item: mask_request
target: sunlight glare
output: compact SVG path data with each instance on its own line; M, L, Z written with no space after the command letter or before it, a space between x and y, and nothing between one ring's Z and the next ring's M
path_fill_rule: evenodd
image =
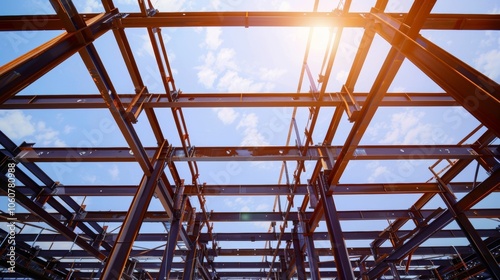
M314 50L321 51L326 50L331 34L336 31L331 29L333 28L327 27L314 27L312 33L313 31L313 34L311 44L311 49ZM331 35L334 36L335 34Z

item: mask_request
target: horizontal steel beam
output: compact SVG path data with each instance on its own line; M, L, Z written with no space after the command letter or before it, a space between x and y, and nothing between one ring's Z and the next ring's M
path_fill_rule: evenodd
M213 234L216 241L246 241L250 242L263 241L274 241L278 239L277 234L265 232L245 233L230 233L221 232ZM60 234L48 234L17 234L16 240L24 242L63 242L68 240ZM343 233L346 240L372 240L380 237L380 231L346 231ZM168 237L168 233L141 233L136 238L135 242L166 242ZM431 238L465 238L465 233L461 230L442 230L435 233ZM480 229L476 230L481 237L493 237L500 238L500 232L495 229ZM329 240L328 232L314 232L312 235L314 240ZM108 233L104 240L111 243L116 240L117 233ZM207 242L211 240L210 236L206 233L201 233L199 240L201 242ZM412 232L408 230L401 230L397 232L397 236L402 237ZM292 234L290 233L284 233L282 240L292 240ZM82 238L88 238L88 235L81 235Z
M263 279L267 278L268 272L264 271L260 271L250 270L246 271L236 270L230 270L228 271L224 270L217 272L217 276L221 279ZM405 274L411 276L422 276L425 280L433 276L432 271L426 270L412 270ZM78 279L92 279L91 277L95 276L96 272L88 272L78 271L73 274ZM183 271L171 271L169 279L182 279L183 275ZM326 277L331 278L337 277L337 271L325 271L321 273L322 278ZM145 278L147 279L160 279L157 272L148 272L147 274L152 278ZM5 280L12 276L7 273L0 273L0 276L5 276ZM271 276L267 279L274 280L278 280L278 278L274 277L274 273L271 273ZM306 272L307 279L311 279L310 273ZM360 273L356 271L354 274L360 277ZM140 276L137 272L134 276ZM277 268L273 271L278 272ZM403 269L401 273L403 273Z
M191 161L298 161L302 160L315 161L329 157L334 161L341 150L342 146L314 146L309 148L307 154L303 155L299 147L289 146L251 146L247 147L237 146L229 146L225 147L192 147L187 155L183 148L174 148L167 159L174 162ZM392 146L360 146L355 150L351 160L400 160L409 159L413 160L424 159L474 159L479 157L471 145L394 145ZM15 158L19 161L36 162L134 162L136 158L130 149L121 147L103 148L68 147L64 148L25 147L21 153ZM146 157L152 158L157 148L145 148ZM493 155L497 145L488 146L492 152L489 156Z
M317 100L310 94L284 93L205 93L181 93L176 101L169 101L167 94L144 94L143 108L203 108L226 107L306 107L314 106L331 107L343 106L343 102L336 92L325 94L321 100ZM90 95L37 95L15 96L0 105L0 109L108 109L101 95L88 94ZM400 106L404 107L427 106L459 106L458 102L446 93L388 93L381 102L380 106L391 107ZM353 97L361 107L365 104L368 93L353 93ZM120 94L120 99L126 108L131 103L135 95L131 94Z
M424 247L420 246L413 252L413 256L422 255L456 255L457 253L462 254L473 254L474 252L470 246L455 246L455 249L451 246L440 246ZM270 249L264 249L260 248L256 249L228 249L220 248L215 253L212 249L208 250L208 254L212 256L216 255L221 256L230 256L234 257L239 256L243 257L248 256L273 256L274 250ZM89 257L91 256L87 251L77 249L70 251L62 249L53 249L51 250L43 250L39 252L39 257L47 258L54 257L76 258ZM157 258L163 256L164 250L160 249L154 250L147 249L141 250L133 249L129 257L144 257L148 258L153 257ZM367 247L355 247L351 248L348 248L349 255L354 256L366 256L371 254L371 248ZM317 254L321 256L332 256L331 249L329 248L315 248ZM382 247L378 249L380 254L389 254L394 249L390 247ZM189 250L175 250L174 255L177 256L186 256ZM279 255L283 255L285 250L279 250Z
M276 212L212 212L210 215L210 222L244 222L267 221L283 221L282 213ZM381 220L401 218L411 218L414 216L411 210L367 210L361 211L338 211L339 220ZM91 222L123 222L127 213L124 211L90 211L72 218L74 221ZM465 211L469 218L495 218L500 217L500 209L477 209ZM143 222L170 222L172 218L166 212L146 212ZM42 220L36 215L22 213L15 216L19 221L28 222L41 222ZM62 222L66 221L65 217L59 214L51 214L52 218L56 219ZM434 210L420 210L421 214L426 217L434 213ZM306 212L305 216L308 220L313 214L313 212ZM298 217L296 211L289 214L293 217ZM197 214L197 220L201 221L204 218Z
M338 184L332 194L339 195L370 194L399 194L422 193L438 193L444 191L435 183L389 183L385 184L374 183L370 184ZM205 196L263 196L286 195L291 193L291 186L275 184L263 184L261 185L204 185L201 189L201 194ZM51 196L133 196L137 189L138 185L59 185L54 189L52 193L45 194ZM454 193L459 193L468 192L473 188L474 182L454 182L449 184ZM198 188L193 185L186 185L184 193L189 196L195 196L199 194ZM301 184L295 190L295 195L302 195L307 194L307 185ZM22 192L27 195L31 195L35 194L29 187L17 186L16 190Z
M220 269L262 269L269 268L269 264L266 262L214 262L215 268ZM63 268L82 269L90 269L94 268L99 267L100 263L96 262L85 262L62 262L57 266ZM430 266L449 265L450 261L448 260L438 260L440 259L432 260L419 259L415 260L412 260L411 263L413 267L420 266ZM161 262L141 262L137 264L137 269L145 269L152 270L159 269ZM335 268L335 262L331 261L325 261L319 263L319 268ZM172 266L173 269L180 269L184 268L184 263L175 262ZM373 265L374 261L366 261L367 265ZM307 263L304 264L308 267Z
M150 18L139 13L127 13L125 18L118 20L117 25L121 27L131 28L148 27L189 27L212 26L237 26L246 27L269 26L328 26L351 27L365 27L367 22L366 13L352 13L340 14L321 12L244 12L159 12ZM457 30L500 30L500 16L493 14L430 14L426 19L422 29ZM0 16L0 31L64 30L64 23L55 15L21 15L17 16ZM401 21L407 13L386 13L392 17ZM83 18L87 20L99 14L82 14Z

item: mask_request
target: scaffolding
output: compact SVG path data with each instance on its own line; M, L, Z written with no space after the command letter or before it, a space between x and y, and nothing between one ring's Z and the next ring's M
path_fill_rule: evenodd
M498 198L500 149L495 143L500 135L500 87L497 82L456 57L421 34L424 30L488 31L499 32L500 14L434 13L436 0L415 1L406 12L386 11L389 0L377 0L369 12L351 12L351 0L341 2L330 12L319 11L317 0L312 11L289 12L273 11L157 11L150 1L138 1L138 12L120 11L112 0L102 0L103 13L81 13L70 0L50 0L54 13L41 15L0 15L0 32L30 32L61 31L60 35L0 67L0 110L8 112L38 110L53 114L61 110L107 111L127 145L112 147L96 143L59 147L27 142L15 143L5 130L0 132L2 180L0 189L6 205L13 199L15 206L2 208L0 223L2 279L324 279L500 279L500 234L498 228L476 228L474 221L500 221L499 205L487 208L475 206L484 201ZM174 72L162 29L198 27L249 28L310 27L296 92L193 93L181 91L173 78L194 73ZM281 145L259 145L207 146L189 137L187 116L207 108L246 108L264 110L287 108L287 138ZM364 144L362 140L373 123L374 115L382 108L462 108L479 124L453 143ZM71 57L80 57L99 92L83 94L25 94L23 90ZM50 164L129 163L142 174L140 181L124 185L77 183L58 181ZM346 176L347 166L360 161L392 161L402 165L418 161L435 162L425 169L424 180L413 182L390 180L386 182L357 182ZM442 92L390 92L389 88L405 61L409 61L441 88ZM134 92L119 92L115 87L121 80L114 80L95 45L106 34L113 37L127 73ZM151 69L140 69L128 29L143 29L156 61L154 68L162 90L152 92L144 73ZM346 34L352 29L363 30L348 72L338 91L330 91L329 83ZM207 201L215 197L258 199L265 196L274 198L274 207L268 211L213 211ZM390 47L367 92L354 91L376 38L383 40ZM275 175L278 181L261 184L245 182L231 163L249 164L271 162L280 165ZM328 27L330 31L321 70L309 66L313 27ZM373 209L354 202L358 196L398 198L408 194L414 199L402 209L392 208L390 200L383 202L385 209ZM88 210L82 197L92 199L131 198L125 209ZM206 165L228 163L218 176L231 176L231 180L207 183ZM268 229L218 231L220 224L253 224L266 221ZM147 124L153 142L137 130L137 125ZM352 210L336 209L343 199L353 201ZM159 114L168 112L171 124L167 131ZM347 222L360 222L356 230L346 230ZM150 210L152 201L162 206L161 210ZM248 165L254 174L260 173L257 165ZM326 113L329 117L327 125L319 122ZM437 201L445 207L433 207L431 201ZM369 245L351 245L360 240ZM468 176L471 165L476 176ZM141 231L149 225L156 230ZM333 143L339 136L343 144ZM479 170L486 175L478 179ZM10 241L15 236L15 249Z

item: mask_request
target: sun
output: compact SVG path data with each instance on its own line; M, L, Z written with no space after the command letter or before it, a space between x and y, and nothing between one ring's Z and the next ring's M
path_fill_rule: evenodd
M312 30L313 35L312 33L311 49L317 51L323 51L327 49L328 44L330 40L330 38L334 37L335 33L335 29L330 27L313 27Z

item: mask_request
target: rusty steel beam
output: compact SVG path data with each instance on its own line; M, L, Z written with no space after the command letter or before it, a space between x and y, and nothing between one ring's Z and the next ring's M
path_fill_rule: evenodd
M136 224L141 224L144 219L146 212L158 183L158 181L166 165L165 160L165 153L163 145L158 151L152 174L149 176L144 175L134 197L126 216L123 221L122 229L119 234L107 261L102 275L103 279L119 279L121 276L132 247L134 241L139 232L140 227Z
M408 36L400 30L401 23L383 14L374 13L370 16L376 23L375 28L376 32L389 42L403 54L436 83L451 95L467 110L483 124L494 132L497 137L500 137L500 114L491 113L500 111L500 85L491 79L460 60L428 40L419 35L414 37ZM391 43L396 38L401 38L397 44Z
M232 261L230 262L215 262L214 266L219 269L263 269L268 268L268 264L264 262L256 262ZM70 262L62 262L57 266L61 268L86 269L91 269L96 267L97 262L87 262L83 261L74 263ZM417 260L412 260L412 265L417 266L431 266L448 265L450 262L450 260L440 259L429 260L423 259ZM158 269L162 263L159 262L143 262L137 264L137 268L148 269ZM319 263L319 268L332 268L336 267L335 261L323 261ZM173 269L180 269L184 268L185 263L181 262L175 262L172 266ZM375 263L372 261L368 261L367 264L372 265ZM353 265L356 261L352 261Z
M221 94L213 93L183 93L174 101L169 101L165 94L154 94L146 93L142 95L145 100L142 104L142 108L203 108L226 107L308 107L312 106L333 107L341 106L342 102L337 92L326 93L319 101L309 94L285 93L225 93ZM89 94L87 95L26 95L13 97L0 105L0 109L107 109L101 95ZM386 107L435 107L459 106L456 100L446 93L409 93L389 93L383 98L379 106ZM120 99L124 106L129 106L137 95L131 94L119 94ZM363 106L369 93L352 93L353 97L359 105Z
M277 221L281 221L283 218L281 213L277 212L213 212L210 216L210 222L232 222ZM338 216L340 220L381 220L401 218L412 218L413 214L411 210L354 210L352 211L339 211ZM89 221L102 222L122 222L127 215L127 211L89 211L82 215L74 218L74 221L91 222ZM499 217L500 209L476 209L464 211L466 215L471 218L494 218ZM150 211L144 214L144 222L165 222L169 221L173 218L166 213L161 211ZM16 214L15 217L19 220L25 222L41 222L42 220L37 215L23 214ZM62 222L67 221L67 218L60 214L53 213L52 217ZM421 214L426 217L434 213L434 210L421 210ZM305 212L305 220L309 220L314 214L314 212ZM201 222L204 218L197 214L196 220ZM290 215L297 215L297 212L290 212Z
M438 193L443 191L436 183L371 183L369 184L338 184L333 193L337 195L372 194L400 194L423 193ZM210 185L204 184L200 192L205 196L249 196L286 195L290 193L290 186L281 184L267 184L255 185L251 184L231 185ZM48 196L133 196L138 188L138 185L59 185L50 193L45 193ZM473 189L474 182L454 182L449 184L454 193L461 193L468 192ZM186 185L184 193L189 196L194 196L198 195L199 191L197 187L193 185ZM307 194L307 185L302 184L297 185L295 194L300 195ZM15 189L27 195L32 195L36 193L28 187L19 186ZM495 190L500 192L500 189Z
M0 104L12 97L27 86L80 50L84 48L112 28L111 19L117 15L117 11L114 10L110 13L102 14L93 18L87 22L88 26L72 33L64 33L58 36L44 44L4 65L0 69Z
M482 199L489 195L490 193L500 185L500 171L497 170L480 184L473 190L453 205L454 210L448 209L445 211L425 227L420 230L403 244L395 248L393 252L387 256L375 266L366 273L371 280L378 277L388 270L388 262L398 262L416 249L436 232L443 228L451 222L453 221L455 212L460 213L472 207Z
M229 270L227 271L217 272L217 276L221 279L241 279L243 274L248 279L266 279L267 273L269 272L250 270L246 271L236 270ZM412 270L408 272L408 276L421 276L426 279L428 279L434 275L430 271L426 270ZM91 279L92 276L95 276L95 272L74 271L74 276L80 279ZM325 271L323 273L324 277L331 278L335 278L338 276L336 271ZM183 274L182 270L172 273L172 279L182 279ZM157 272L148 272L148 276L152 278L145 278L148 279L159 279L158 276L159 276ZM272 270L272 275L268 278L272 280L277 280L278 278L274 276L274 272L279 272ZM7 273L0 273L0 276L5 276L6 279L12 276ZM305 275L305 278L300 279L311 279L311 275L308 271ZM356 270L355 274L358 278L361 275ZM136 274L137 278L141 275Z
M48 225L56 230L65 237L68 242L73 242L92 256L102 261L106 259L106 255L99 250L95 248L85 240L72 230L62 223L56 218L28 197L20 193L16 193L16 202L32 213L32 215L36 215L42 221L48 224ZM7 196L8 192L8 187L7 189L8 182L7 177L4 175L0 177L0 191ZM2 217L2 220L17 223L23 220L11 219L7 220L6 218Z
M313 12L249 12L248 18L245 12L159 12L153 17L148 17L140 13L127 13L127 17L117 21L117 25L123 27L174 27L221 26L311 26L317 23L324 26L365 27L366 23L365 13L348 13L342 16L333 16L333 13ZM449 30L500 30L500 17L495 14L429 14L422 28L426 29ZM65 30L64 25L56 15L18 15L14 16L0 16L0 31L23 31L46 30ZM82 17L87 20L100 15L94 13L81 13ZM386 13L396 19L402 19L407 13Z
M228 146L226 147L192 147L188 156L182 147L174 147L169 155L169 160L174 162L191 161L295 161L299 160L316 161L324 159L329 155L331 160L335 160L341 156L342 146L312 146L304 156L298 147L292 146ZM359 146L352 150L352 160L411 160L434 159L475 159L481 156L476 153L471 145L394 145L390 146ZM76 147L54 148L43 148L25 147L15 160L23 162L135 162L137 158L136 154L128 148L119 147L107 148L86 148ZM146 147L144 151L145 160L152 158L158 148ZM487 147L493 152L487 155L491 157L498 145L491 145Z
M337 210L332 194L326 193L329 187L326 183L326 176L324 173L320 173L317 182L317 188L319 188L319 194L323 204L324 210L324 217L328 230L330 243L339 275L339 280L355 280L352 267L347 250L344 233L341 226L339 213Z
M455 246L455 248L448 246L421 246L416 249L413 254L416 255L456 255L457 253L462 254L473 254L475 253L470 246ZM214 252L211 248L208 252L208 256L272 256L275 250L258 248L244 249L234 249L222 248ZM130 255L131 257L138 256L142 256L153 257L158 259L163 256L164 250L145 250L133 249ZM68 257L68 249L54 249L52 250L43 250L39 252L39 257L47 258L54 257ZM371 247L349 247L348 250L349 255L371 255ZM90 253L84 250L75 250L77 249L71 251L71 257L77 258L86 257L93 257ZM316 253L320 256L332 256L331 248L316 248ZM177 250L173 253L178 257L186 256L189 250ZM388 254L392 252L393 248L388 247L384 247L379 249L381 254ZM279 255L283 255L285 250L280 250Z
M274 241L278 239L275 233L268 233L258 232L254 233L248 232L238 233L218 232L215 237L219 241ZM41 235L25 233L16 235L16 240L24 242L32 242L36 240L38 242L55 242L68 241L65 237L59 234L45 233ZM380 235L380 231L344 231L344 238L347 240L368 240L375 239ZM136 240L138 242L166 242L168 239L168 233L138 233ZM464 231L458 230L441 230L435 233L432 238L444 239L451 238L466 238ZM483 238L490 237L500 238L500 232L495 229L476 229L477 233ZM314 232L312 236L314 240L329 240L329 232ZM117 233L107 233L105 239L106 241L112 243L117 237ZM210 240L210 236L206 233L201 233L199 240L201 242L206 242ZM411 230L400 230L397 235L404 236L412 232ZM285 233L282 240L292 240L292 233ZM91 238L87 235L79 235L83 238ZM491 217L495 213L492 211Z

